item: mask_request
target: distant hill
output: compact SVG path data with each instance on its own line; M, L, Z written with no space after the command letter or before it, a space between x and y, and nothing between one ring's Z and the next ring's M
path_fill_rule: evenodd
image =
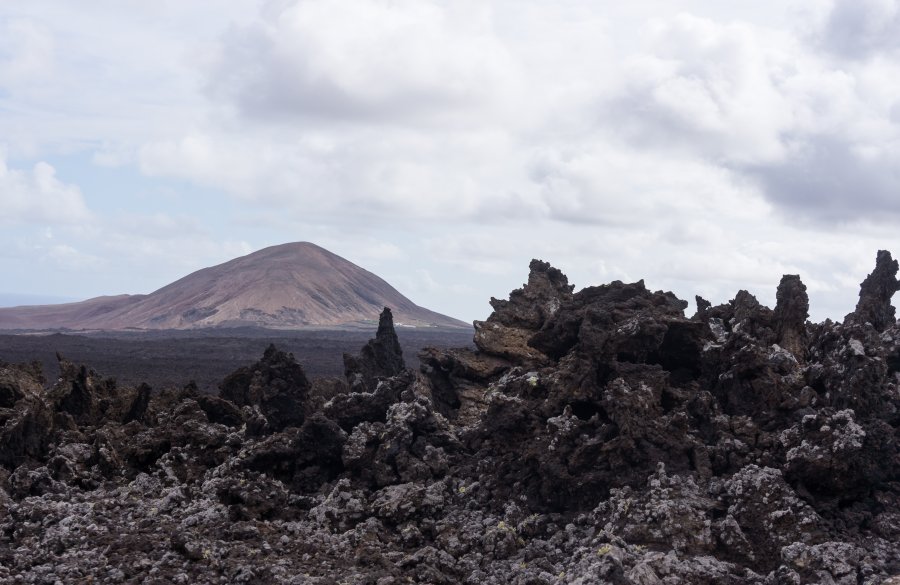
M148 295L127 295L99 297L76 303L0 308L0 330L20 329L35 330L60 329L116 330L131 329L181 329L241 326L258 326L274 328L327 327L358 325L376 321L383 307L391 307L397 324L410 326L469 327L466 323L418 306L376 275L312 243L302 242L273 246L224 263L197 271Z

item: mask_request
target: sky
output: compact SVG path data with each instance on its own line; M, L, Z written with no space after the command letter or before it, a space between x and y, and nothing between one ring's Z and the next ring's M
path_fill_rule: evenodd
M0 0L0 305L153 291L195 270L275 244L310 240L378 274L421 306L469 321L488 317L490 297L504 298L526 280L530 258L540 258L562 269L576 287L639 280L692 302L696 293L718 305L746 288L771 307L782 274L799 274L809 290L812 320L840 319L854 308L860 282L874 266L877 249L900 250L900 0L815 0L736 2L687 0L213 0Z

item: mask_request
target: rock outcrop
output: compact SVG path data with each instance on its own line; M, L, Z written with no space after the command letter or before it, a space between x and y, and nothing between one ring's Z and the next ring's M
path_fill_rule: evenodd
M260 361L227 377L218 396L201 394L195 387L123 389L89 369L60 360L61 377L49 387L35 366L0 364L0 582L313 583L733 584L893 584L900 580L900 331L892 316L897 266L884 251L862 287L858 308L841 324L807 322L809 301L799 276L784 276L772 311L744 290L717 307L699 298L693 318L683 316L685 303L670 293L649 291L643 283L611 283L574 292L563 274L545 262L532 261L528 284L505 301L493 300L494 313L476 329L476 350L425 350L420 372L404 369L389 310L384 312L375 339L347 363L348 382L309 382L295 358L270 347Z
M891 303L892 296L900 289L900 282L896 277L900 267L897 260L892 259L891 253L881 249L877 254L876 267L861 284L860 297L855 311L846 317L845 323L871 323L876 330L883 331L887 328L896 324L895 309Z
M776 307L773 314L775 325L776 340L779 345L789 351L796 357L802 359L805 354L808 339L806 323L809 316L809 301L805 286L800 279L799 275L784 275L778 287L776 294Z
M292 354L287 354L278 350L274 345L270 345L265 351L263 358L252 366L240 369L228 376L220 386L220 398L227 400L239 408L246 407L259 410L271 430L281 430L289 426L301 426L307 413L305 406L310 388L310 384L300 364L296 362Z
M536 348L529 346L528 341L559 309L563 302L571 298L573 287L568 284L568 279L562 272L545 262L533 260L530 265L530 272L527 283L523 288L512 291L508 300L491 299L490 304L495 309L485 322L476 321L474 341L479 350L487 354L500 356L518 362L543 363L546 357Z
M396 375L402 372L405 368L402 351L394 326L392 313L390 308L385 307L379 317L379 323L375 338L371 340L361 349L361 353L357 356L347 354L343 355L345 375L352 389L371 392L375 389L379 378L384 378Z

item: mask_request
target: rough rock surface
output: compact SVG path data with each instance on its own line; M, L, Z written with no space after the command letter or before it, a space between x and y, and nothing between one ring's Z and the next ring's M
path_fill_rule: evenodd
M776 294L776 307L773 314L775 325L776 340L779 345L790 352L800 360L804 357L807 344L807 333L806 322L809 315L809 301L805 286L798 275L784 275L778 287Z
M877 255L876 268L867 277L861 285L860 299L854 312L847 316L845 323L871 323L874 328L879 331L884 331L887 327L895 325L895 309L891 303L891 298L900 288L900 282L896 277L900 267L897 260L892 259L891 253L882 249Z
M534 260L527 285L503 301L493 300L494 312L476 331L477 350L426 350L420 372L403 369L389 312L384 313L376 338L348 368L349 383L309 380L293 357L270 347L258 364L238 370L222 383L220 396L204 395L191 385L178 389L120 388L94 371L60 360L61 376L49 386L36 366L0 364L0 583L352 583L382 585L406 583L585 584L900 584L900 334L890 302L898 266L882 251L875 270L861 287L860 304L844 323L809 324L806 290L798 276L784 276L772 311L743 290L730 302L715 307L699 298L697 315L688 319L675 295L619 282L574 292L560 271Z
M352 389L358 391L372 391L377 387L378 378L396 375L402 372L405 368L401 347L393 325L393 317L390 308L385 307L379 317L379 323L375 338L371 340L361 349L361 353L357 356L344 354L345 375Z
M508 301L491 298L490 303L494 310L487 320L473 322L476 330L474 341L479 350L487 354L500 356L519 362L542 363L546 361L545 356L536 348L529 345L529 340L560 308L563 302L569 300L572 295L572 286L568 284L568 279L561 271L540 260L531 260L528 282L523 288L512 291Z
M258 410L265 419L266 426L276 430L281 430L288 426L301 426L306 414L305 405L310 388L310 384L301 366L294 360L293 355L279 351L274 345L270 345L266 350L262 359L255 365L240 369L228 376L220 386L220 398L227 400L239 407L248 407Z

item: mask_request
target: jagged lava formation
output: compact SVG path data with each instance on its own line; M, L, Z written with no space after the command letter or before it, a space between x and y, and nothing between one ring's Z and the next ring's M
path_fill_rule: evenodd
M376 337L358 356L345 356L347 382L309 380L295 359L271 346L259 362L227 377L218 396L200 394L194 387L156 392L147 387L121 388L86 368L61 361L61 377L47 389L37 367L3 364L0 373L0 581L14 583L325 583L664 584L871 584L900 582L900 392L900 332L890 300L899 287L897 261L879 251L876 268L862 284L859 305L842 323L809 324L806 288L796 275L782 278L773 311L745 291L719 307L698 298L696 316L684 317L685 303L673 295L620 281L575 292L561 271L533 260L527 285L504 300L492 299L493 313L476 327L476 350L425 350L418 373L404 367L389 311L383 312Z

